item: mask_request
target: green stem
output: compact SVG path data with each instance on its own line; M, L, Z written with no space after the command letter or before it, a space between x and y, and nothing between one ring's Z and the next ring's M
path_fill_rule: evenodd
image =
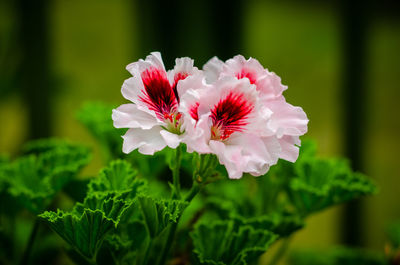
M166 244L163 246L158 265L162 265L165 264L168 254L174 239L179 220L178 218L177 222L171 224L171 226L169 227Z
M290 242L290 238L289 237L284 239L280 247L272 258L270 262L269 261L269 265L275 265L279 262L286 252L289 246Z
M143 263L145 265L147 265L148 264L149 256L151 249L153 245L153 240L154 239L150 238L148 243L147 246L145 256Z
M201 189L201 187L202 185L197 183L197 181L194 181L192 186L190 190L186 196L185 199L185 201L189 202L193 201L192 200L198 193Z
M181 198L180 189L180 175L181 157L181 148L179 145L175 150L175 161L173 162L173 166L174 165L172 170L173 176L173 186L175 187L175 191L172 195L173 199L179 199Z
M22 258L20 262L20 265L23 265L28 264L31 252L32 252L33 244L38 233L39 227L39 223L38 219L36 219L30 235L28 241L27 245L24 251Z
M167 239L166 243L163 247L158 264L159 265L164 265L168 255L168 254L174 240L175 235L180 218L178 218L177 222L172 223L168 231ZM198 184L195 180L194 182L191 189L185 198L185 201L190 202L191 202L194 197L198 194L201 189L202 185Z

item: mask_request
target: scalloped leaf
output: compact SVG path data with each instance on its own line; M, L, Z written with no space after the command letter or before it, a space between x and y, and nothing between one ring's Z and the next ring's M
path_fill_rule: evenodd
M8 186L8 192L20 202L25 207L34 213L39 213L48 205L59 190L78 173L80 169L88 163L90 159L90 154L87 148L80 146L76 146L76 148L55 148L45 151L37 156L31 155L22 157L5 166L3 173L3 177Z
M47 211L39 215L40 218L46 221L49 226L77 251L89 261L95 261L97 253L101 246L106 234L110 231L117 227L122 216L131 203L108 196L104 194L95 194L87 197L83 203L78 203L71 212L64 212L60 210L56 212L51 212Z
M374 194L377 189L373 182L360 173L352 172L347 161L340 159L330 159L308 158L302 160L295 164L295 169L296 177L292 179L289 186L288 193L292 202L298 210L300 214L305 215L324 209L333 205L341 203L366 195Z
M135 264L137 256L135 252L139 251L142 246L147 243L148 235L146 229L146 225L141 221L136 221L126 224L122 224L118 226L116 233L110 235L106 237L105 242L105 248L102 248L103 250L111 252L113 257L117 264Z
M139 197L138 199L144 220L145 223L148 229L149 235L153 238L160 234L170 223L177 223L184 210L188 204L187 202L176 200L160 200L149 197Z
M109 166L100 171L99 177L92 179L88 185L88 193L99 192L105 192L114 193L122 195L125 199L129 198L132 199L136 197L140 193L144 191L147 187L147 182L144 180L136 178L137 173L128 162L121 160L116 160L111 162Z
M225 221L216 221L208 223L201 223L195 226L194 232L189 233L193 241L194 251L197 257L197 262L201 264L226 265L245 265L254 261L267 250L270 246L278 237L278 235L266 230L255 229L248 225L239 225L230 219Z
M286 237L290 235L300 229L304 227L304 221L300 217L296 215L283 214L279 214L275 213L277 214L266 215L255 217L249 218L245 218L237 216L233 217L236 222L241 225L248 225L252 227L257 230L267 230L272 232L282 237Z

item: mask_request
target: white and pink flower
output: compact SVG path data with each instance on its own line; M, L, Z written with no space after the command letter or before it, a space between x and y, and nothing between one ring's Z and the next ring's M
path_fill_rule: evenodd
M300 107L295 107L287 103L282 93L288 88L281 84L281 80L276 74L264 69L258 61L251 58L247 60L239 55L225 62L220 61L217 57L212 58L204 67L202 72L193 66L193 60L186 58L177 59L175 69L166 73L160 54L156 52L144 59L126 66L133 76L125 82L122 88L122 95L135 104L124 104L113 111L114 126L118 128L130 128L124 136L123 150L126 154L137 148L142 154L151 154L168 146L175 149L182 141L187 145L188 152L209 153L215 154L227 170L230 178L240 178L245 172L257 176L265 174L271 165L275 165L280 158L293 162L298 158L300 141L299 137L307 131L308 118Z
M243 56L239 55L226 61L225 63L214 57L204 66L204 70L207 80L214 80L226 76L231 76L240 79L248 79L250 83L255 85L264 106L270 110L272 114L267 124L268 128L273 131L280 144L282 150L279 158L294 162L296 161L299 153L299 147L300 143L299 136L304 135L307 131L308 118L302 108L293 106L287 102L282 94L287 88L287 86L282 85L280 77L264 68L256 59L250 57L247 61Z
M199 89L199 81L194 76L182 82L182 87L193 86L193 89L187 87L187 93L184 95L179 109L185 117L185 128L187 132L183 140L187 145L189 152L195 151L199 153L212 153L218 156L219 162L225 166L230 178L240 178L244 171L256 176L264 174L268 171L269 166L277 163L281 149L279 143L271 130L266 125L273 113L263 105L259 97L259 93L254 85L250 84L249 80L226 76L219 79L212 84L204 84Z
M167 146L174 148L178 146L182 139L182 115L178 110L181 95L179 87L180 81L191 75L199 74L202 72L193 66L193 60L187 57L176 59L176 63L174 69L170 71L166 72L160 53L158 52L153 52L143 60L127 65L127 69L133 76L125 81L122 87L122 95L135 104L125 104L113 110L112 118L116 128L129 128L123 138L123 152L128 153L136 149L143 154L151 155Z

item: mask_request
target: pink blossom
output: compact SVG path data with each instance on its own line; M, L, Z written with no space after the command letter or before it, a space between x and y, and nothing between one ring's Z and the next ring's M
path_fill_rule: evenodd
M129 128L123 138L123 152L128 153L136 149L141 153L151 155L167 146L174 148L178 146L182 139L183 128L182 127L183 120L182 115L178 110L180 102L180 97L183 93L180 87L180 82L189 76L201 73L193 64L193 60L187 57L176 59L176 63L174 69L166 72L161 56L159 52L153 52L144 59L130 64L125 68L134 76L124 81L122 88L122 95L132 103L122 105L113 111L112 117L115 128Z
M213 153L217 155L219 162L225 166L230 178L240 178L244 171L256 176L264 174L268 171L269 166L277 163L281 151L281 147L276 137L267 125L270 118L273 113L263 105L255 86L246 79L239 79L226 75L209 85L197 77L190 77L180 83L182 87L189 87L183 96L179 110L183 113L186 120L185 127L187 133L183 140L186 144L189 152L195 151L199 153Z
M299 153L299 149L300 141L299 137L307 132L308 119L302 108L293 106L286 101L282 93L287 89L287 86L282 85L280 77L264 68L256 59L250 57L247 61L243 56L239 55L233 58L228 60L224 63L214 56L204 67L204 71L207 79L212 81L225 76L235 77L239 79L248 79L250 83L255 85L259 95L260 99L265 107L271 111L271 116L267 123L268 128L272 131L279 143L281 148L281 153L279 157L292 162L296 161Z

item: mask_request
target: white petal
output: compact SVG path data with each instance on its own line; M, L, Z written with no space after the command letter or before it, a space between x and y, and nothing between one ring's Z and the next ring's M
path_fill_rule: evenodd
M134 70L136 70L140 73L146 69L150 67L152 67L166 71L162 60L161 55L159 52L152 52L151 54L147 56L145 60L141 59L136 62L129 64L126 68L131 74L135 76Z
M263 67L256 59L250 57L247 61L242 55L238 55L233 58L228 60L227 60L222 72L221 75L231 76L241 78L247 78L252 84L256 84L257 80L266 75L267 71Z
M281 82L281 78L273 72L269 72L268 70L265 70L265 75L259 78L260 79L256 82L257 88L260 92L260 96L265 100L272 100L277 98L281 96L283 92L287 89L287 86L283 85Z
M230 179L238 179L242 177L243 173L243 168L242 170L243 162L243 158L241 154L241 146L235 145L225 145L223 142L211 140L209 144L212 151L216 154L218 158L220 163L224 165L228 173Z
M177 86L177 90L180 100L188 90L193 90L197 91L199 90L203 90L208 87L207 86L204 82L204 78L203 74L199 71L189 76L183 80L180 80Z
M308 119L305 113L301 107L295 107L285 101L284 97L280 97L278 100L268 101L264 104L273 111L269 124L268 124L271 129L276 132L279 139L284 135L300 136L306 133L307 129Z
M181 139L178 135L165 130L161 130L160 133L165 142L170 148L174 148L174 149L180 144L181 140Z
M123 86L122 84L121 92L125 99L130 100L130 101L137 104L142 102L139 99L139 94L140 96L142 90L144 90L144 87L139 73L137 72L134 77L132 77L124 81ZM134 72L137 70L133 70Z
M169 71L168 72L168 77L171 85L173 85L175 80L175 76L178 74L185 74L189 75L189 76L199 72L199 71L196 66L195 68L194 65L194 60L188 57L184 57L180 58L175 59L175 66L173 70Z
M154 66L159 69L163 69L165 72L165 69L161 55L161 53L159 52L151 52L151 54L146 57L145 61L147 61L151 63Z
M245 161L243 170L256 176L262 175L266 173L270 166L276 164L279 158L281 151L281 147L276 137L260 137L256 135L248 134L244 134L239 137L232 139L232 143L243 147L242 151L243 161Z
M122 138L124 139L123 144L123 149L122 147L124 153L129 153L137 148L140 153L153 156L154 152L162 150L166 145L166 144L160 133L162 127L156 126L148 130L144 130L139 128L132 128L128 130L126 134Z
M154 126L159 124L155 116L153 116L141 110L139 110L135 104L124 104L115 109L113 109L112 114L112 118L114 122L114 127L119 128L136 128L149 129Z
M284 159L291 162L295 162L297 159L299 155L299 148L300 142L299 137L293 136L283 136L279 141L282 151L280 155L280 158Z
M219 77L224 65L224 62L220 60L215 56L209 60L203 67L203 69L206 79L207 83L211 83L215 82L218 78Z
M190 153L194 151L201 154L210 153L212 152L208 144L210 139L211 131L208 121L209 113L200 117L199 121L197 122L185 115L185 133L183 138L183 142L187 145L187 149Z

